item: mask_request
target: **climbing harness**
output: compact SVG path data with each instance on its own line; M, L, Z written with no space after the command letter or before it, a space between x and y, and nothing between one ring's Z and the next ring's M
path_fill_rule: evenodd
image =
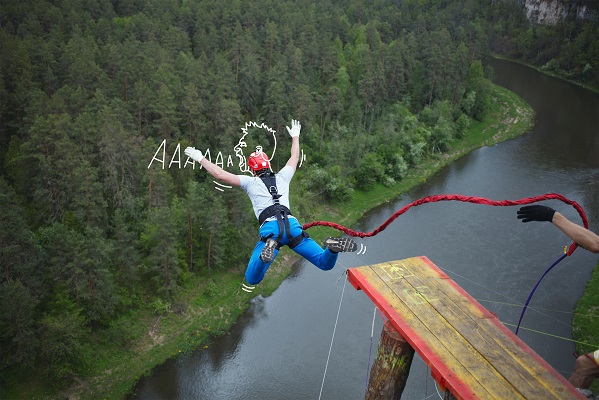
M267 171L259 176L266 187L273 200L274 204L264 209L260 214L258 219L260 226L269 218L275 217L279 228L279 235L274 239L277 251L282 246L280 242L285 232L286 232L289 239L287 246L292 249L298 245L306 237L310 237L302 229L302 233L294 237L292 236L288 216L292 216L291 211L285 206L279 203L279 198L282 196L277 192L276 177L272 171ZM265 237L261 237L260 240L268 244L274 234L271 234Z
M412 207L427 203L443 201L456 201L495 206L507 206L524 205L546 200L559 200L575 208L582 220L584 227L588 229L588 220L584 211L578 203L559 194L553 193L549 193L538 196L525 198L517 200L504 200L498 201L476 196L466 196L455 194L450 194L434 195L425 197L412 202L397 211L376 229L370 232L361 232L349 229L339 224L325 221L315 221L304 225L302 229L306 230L314 226L327 226L342 231L348 235L361 238L374 236L387 228L389 224ZM544 277L561 261L567 256L569 256L575 251L578 245L575 241L568 247L564 248L564 254L555 261L544 273L531 291L524 305L515 333L517 335L525 312L531 299Z

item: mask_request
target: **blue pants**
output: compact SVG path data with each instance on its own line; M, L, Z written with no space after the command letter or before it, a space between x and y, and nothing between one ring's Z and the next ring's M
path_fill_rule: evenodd
M303 240L292 250L322 270L329 270L334 267L338 257L338 253L332 253L328 248L324 249L317 243L313 239L304 237ZM245 274L246 281L250 284L256 284L262 281L267 270L274 260L269 263L265 263L260 259L260 255L265 243L258 240L250 259ZM265 222L261 227L259 232L261 237L267 237L272 233L275 240L279 234L279 228L277 220ZM302 228L296 218L288 218L292 238L302 233ZM290 238L285 231L279 242L283 245L287 244ZM275 259L279 251L275 249L274 253Z

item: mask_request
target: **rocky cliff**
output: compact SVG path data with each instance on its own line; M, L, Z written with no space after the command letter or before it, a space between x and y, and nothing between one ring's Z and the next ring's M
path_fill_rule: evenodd
M525 0L524 5L527 17L533 23L545 25L553 25L562 20L570 13L574 13L577 19L587 20L596 19L599 12L599 1L581 0Z

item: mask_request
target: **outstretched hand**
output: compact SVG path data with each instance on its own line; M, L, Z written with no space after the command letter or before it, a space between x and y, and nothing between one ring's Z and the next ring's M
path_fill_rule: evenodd
M300 136L301 126L300 122L292 119L292 126L290 129L287 125L286 127L291 137L298 137Z
M188 157L199 163L204 157L201 151L196 149L193 147L187 147L184 152Z
M552 222L555 210L549 207L540 205L528 205L520 208L517 212L517 218L522 220L524 223L532 221L545 221Z

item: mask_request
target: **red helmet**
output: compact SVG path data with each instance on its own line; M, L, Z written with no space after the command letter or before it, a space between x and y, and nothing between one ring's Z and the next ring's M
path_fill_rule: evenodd
M257 171L264 169L269 169L271 168L268 156L259 149L251 154L248 160L248 165L251 171L255 173Z

